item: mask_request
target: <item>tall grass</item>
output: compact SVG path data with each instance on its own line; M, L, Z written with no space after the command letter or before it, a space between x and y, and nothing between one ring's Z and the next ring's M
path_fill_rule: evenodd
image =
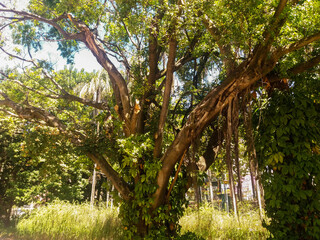
M81 204L81 205L64 202L55 202L32 212L31 215L24 218L17 223L17 231L21 238L27 239L38 240L83 240L99 239L100 240L106 239L110 240L117 239L122 239L122 233L119 220L117 216L117 212L113 209L102 207L92 207L88 204Z
M123 239L120 220L117 216L118 214L115 209L109 209L104 206L91 208L88 204L73 204L65 202L55 202L53 203L34 211L28 216L20 220L17 225L17 231L19 235L17 239L48 240L119 240ZM182 233L192 232L205 239L211 240L216 239L231 239L235 240L240 239L246 240L255 239L266 239L268 235L267 230L262 227L258 211L249 207L240 209L240 223L233 215L206 205L197 210L187 209L184 216L181 218L180 223L182 227Z
M239 217L240 221L232 214L224 211L220 211L213 207L206 206L199 207L199 210L188 210L180 220L180 224L182 227L182 232L188 232L188 231L196 233L199 236L209 240L218 239L236 239L240 240L261 239L266 239L269 235L266 229L262 227L262 226L258 210L248 208L248 207L240 209Z

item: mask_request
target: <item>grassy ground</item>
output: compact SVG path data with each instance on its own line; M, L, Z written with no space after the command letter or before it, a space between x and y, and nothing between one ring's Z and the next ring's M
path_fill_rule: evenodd
M34 211L31 215L20 220L15 228L5 229L0 227L0 240L6 239L7 240L63 240L94 240L118 240L122 239L122 232L120 222L117 216L117 211L114 209L108 209L104 207L91 207L87 204L83 204L79 205L62 202L56 202L47 206ZM183 233L190 231L206 239L266 239L268 232L262 227L258 212L249 208L242 208L240 215L240 223L232 214L228 214L208 206L204 206L197 210L188 209L180 221Z
M87 204L78 205L64 202L56 202L52 204L35 211L27 218L22 219L17 226L17 231L20 236L26 239L39 240L75 240L73 239L82 240L97 239L101 240L106 239L110 240L117 239L121 239L120 222L114 209L108 209L104 207L92 207Z
M239 240L262 239L266 239L269 235L266 229L262 227L260 216L258 210L249 208L248 206L240 208L239 220L234 214L229 214L224 211L220 211L212 207L206 206L202 206L199 210L187 211L184 216L180 220L180 224L182 227L182 232L190 231L196 233L197 235L209 240L218 239L235 239Z

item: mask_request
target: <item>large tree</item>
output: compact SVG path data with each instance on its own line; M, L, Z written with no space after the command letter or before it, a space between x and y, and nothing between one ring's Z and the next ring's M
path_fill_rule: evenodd
M244 97L260 84L275 86L286 86L288 78L319 67L320 25L320 3L315 0L269 0L265 1L243 0L228 1L224 0L211 1L157 0L134 1L112 0L72 1L45 0L31 1L27 11L18 10L1 3L1 31L11 27L14 36L2 42L1 50L31 65L29 69L24 69L26 78L6 71L2 71L3 79L11 84L1 88L0 109L10 115L41 123L57 129L73 143L82 146L83 151L95 162L112 182L122 197L124 225L134 223L129 229L128 236L138 232L141 237L176 231L176 224L183 202L177 196L183 197L190 184L188 173L196 170L194 157L198 141L204 130L222 113L229 119L228 126L233 114L237 114L239 99L251 99ZM40 51L43 41L57 41L61 55L71 61L75 52L81 47L88 48L107 73L113 92L99 102L79 97L66 83L64 75L53 71L49 64L42 60L37 62L32 56L35 51ZM95 108L101 111L97 118L101 122L99 131L76 119L81 115L79 105ZM219 131L214 131L210 141L203 169L209 168L214 156L213 147L218 145L218 138L213 136ZM48 101L65 102L65 108L53 109L47 106ZM15 52L10 51L11 41L24 47ZM22 101L24 93L27 99ZM229 139L232 132L228 130Z

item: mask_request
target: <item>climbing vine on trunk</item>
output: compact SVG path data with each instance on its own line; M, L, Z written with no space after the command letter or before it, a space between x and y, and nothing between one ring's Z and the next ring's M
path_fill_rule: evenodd
M267 216L270 218L270 224L264 224L271 233L271 237L275 239L319 239L320 233L320 184L319 180L320 172L320 129L319 125L320 117L320 110L319 105L308 95L296 92L274 92L265 109L262 109L261 115L262 119L258 129L256 149L258 157L263 166L263 172L262 177L265 194L265 208Z

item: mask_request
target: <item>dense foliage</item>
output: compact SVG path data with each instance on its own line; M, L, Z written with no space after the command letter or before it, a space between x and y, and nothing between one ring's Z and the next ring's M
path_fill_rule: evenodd
M16 128L16 126L13 122L2 120L0 123L0 178L1 182L0 189L0 220L8 225L12 207L14 203L25 202L26 195L26 191L28 191L36 181L33 176L35 173L36 168L28 163L30 159L22 157L20 148L23 137L22 136L22 128ZM12 126L15 126L13 130Z
M320 165L320 129L319 125L320 117L320 107L318 101L314 99L309 95L297 92L274 92L272 96L267 102L265 107L260 113L261 121L258 126L257 145L258 156L263 167L263 172L262 176L265 194L265 211L271 222L265 226L271 232L273 239L319 239L320 233L320 193L319 189Z
M14 121L4 118L0 123L1 128L0 135L1 140L0 149L0 175L1 185L0 189L1 215L8 224L12 206L21 206L32 202L35 204L42 204L57 199L73 201L83 201L85 198L85 192L89 177L88 168L88 160L75 153L74 149L66 148L65 144L61 149L61 138L58 136L53 136L49 133L47 128L41 128L26 122Z

